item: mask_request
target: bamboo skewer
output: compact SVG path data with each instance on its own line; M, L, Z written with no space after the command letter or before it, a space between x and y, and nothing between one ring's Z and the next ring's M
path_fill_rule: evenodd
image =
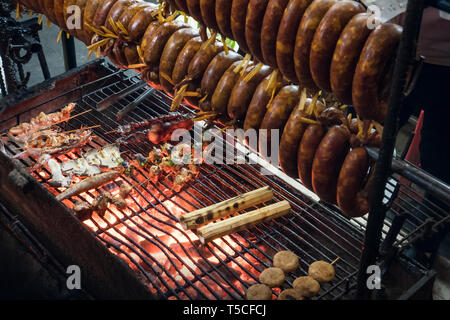
M272 220L285 215L289 213L291 209L290 205L288 201L282 201L272 205L259 209L215 223L203 227L197 230L200 242L205 244L215 239L240 231L247 229L257 224Z
M84 130L88 130L98 128L102 126L100 125L97 125L93 126L84 128L76 129L69 131L63 132L60 134L65 134L74 133L82 129Z
M198 210L181 216L180 221L183 228L187 230L196 229L218 219L226 217L236 212L253 206L257 204L269 201L273 199L273 192L268 186L263 188L246 193L225 201Z
M337 258L332 262L329 264L333 265L340 260L340 257Z

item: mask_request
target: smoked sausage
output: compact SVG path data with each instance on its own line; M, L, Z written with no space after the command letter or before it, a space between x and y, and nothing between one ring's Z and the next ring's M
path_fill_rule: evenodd
M354 74L358 61L366 40L372 30L367 27L367 20L370 18L371 14L367 13L361 13L354 16L347 24L339 37L333 56L330 69L330 83L333 94L343 103L348 104L352 104L352 83Z
M310 68L310 58L311 46L315 32L323 17L335 2L334 0L314 0L306 10L300 24L296 37L294 53L294 60L296 76L301 86L306 88L315 89L316 87L311 75Z
M310 57L310 69L312 77L315 83L319 88L328 92L331 92L330 78L330 67L334 51L340 35L342 31L351 18L357 14L365 12L364 6L354 1L339 1L334 4L327 12L321 21L315 32L311 46Z
M396 50L401 39L402 29L400 26L390 23L386 23L379 26L371 33L366 42L362 52L354 74L352 94L354 107L361 119L374 120L383 123L387 112L387 105L389 96L389 92L388 88L391 83L380 83L380 79L383 79L383 75L387 74L388 64L395 56Z
M321 200L325 201L331 204L337 204L337 199L336 192L339 173L343 162L349 150L350 132L346 126L334 126L326 133L315 153L312 168L312 184L314 192L319 196Z
M348 154L345 159L339 174L337 189L337 202L343 213L349 217L360 217L366 214L369 210L369 203L367 197L361 194L367 175L368 177L369 163L369 157L366 150L363 148L353 148Z

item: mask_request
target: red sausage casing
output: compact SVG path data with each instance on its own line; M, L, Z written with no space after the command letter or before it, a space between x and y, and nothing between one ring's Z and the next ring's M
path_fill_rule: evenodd
M348 152L349 148L350 133L347 127L343 126L334 126L325 135L315 153L312 169L312 183L314 192L324 201L333 204L337 204L337 197L336 193L338 176L343 162Z
M340 171L337 188L337 203L344 214L350 217L360 217L366 214L369 210L369 204L368 199L360 194L365 180L368 175L369 165L369 157L366 150L363 148L355 148L350 151L346 157Z

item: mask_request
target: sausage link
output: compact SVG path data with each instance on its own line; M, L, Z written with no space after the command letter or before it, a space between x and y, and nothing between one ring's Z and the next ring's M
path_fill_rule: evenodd
M128 62L125 56L123 48L124 43L122 40L118 39L114 42L114 44L109 57L111 58L111 55L114 62L115 61L117 66L120 68L127 68L128 64Z
M319 88L329 92L331 91L330 76L330 68L333 55L337 42L342 31L351 18L357 14L365 12L364 6L354 1L344 1L336 3L330 8L321 21L316 31L311 45L310 58L310 69L312 77L315 83Z
M313 0L290 0L290 1L285 10L282 18L278 32L276 44L276 58L278 67L281 73L289 80L294 82L298 81L295 71L295 67L293 59L296 40L296 35L302 18L306 10Z
M239 120L245 117L250 103L256 89L261 82L272 72L271 68L267 66L263 66L248 82L245 77L257 66L253 66L248 68L246 72L243 75L237 82L233 89L229 100L227 109L228 111L228 116L232 119Z
M116 2L121 1L123 5L126 1L122 0L108 0L104 1L100 0L100 3L96 11L92 21L93 26L98 29L102 26L105 25L107 17L108 17L109 13Z
M250 0L233 0L231 12L231 27L233 38L239 45L242 50L249 53L249 49L245 37L245 28L247 12L248 5Z
M303 110L297 107L292 112L283 131L279 151L279 161L282 169L289 177L298 178L298 165L297 152L304 133L309 125L301 121L304 118L309 118ZM304 108L309 108L312 99L308 99L305 104Z
M239 72L234 72L235 68L240 65L241 61L237 61L231 65L221 78L218 83L211 100L211 109L220 115L227 115L227 108L230 96L233 89L240 76Z
M55 1L54 4L55 17L57 25L62 29L65 30L67 28L64 16L64 1Z
M160 59L166 43L173 33L180 29L185 28L189 28L190 26L186 24L177 22L165 22L157 28L157 29L151 36L145 49L143 47L143 51L144 59L145 63L150 66L159 66Z
M44 0L44 5L46 13L47 18L52 22L55 23L57 22L54 7L54 0Z
M231 28L231 18L232 0L216 0L216 5L215 9L216 21L221 34L226 37L231 39L233 38L233 34Z
M369 165L369 158L367 152L364 148L355 148L350 151L346 157L340 171L337 188L337 202L343 213L349 217L363 217L369 210L369 203L367 198L361 195L361 191L365 180L368 175Z
M152 21L148 26L142 38L140 46L143 53L148 51L149 49L150 51L150 45L152 38L154 34L158 29L161 25L159 21Z
M175 84L178 84L186 78L188 71L189 65L193 58L200 49L203 42L200 37L196 37L188 41L178 56L175 65L172 75L172 79Z
M342 164L349 150L349 146L350 134L348 128L344 126L334 126L325 135L315 153L312 168L312 184L314 192L324 201L333 204L337 204L337 181Z
M273 85L275 87L270 87L270 76L266 77L257 87L250 103L246 115L244 123L244 130L246 131L252 129L258 130L260 127L268 108L268 105L272 97L272 94L277 94L281 88L284 84L281 74L278 74L278 78Z
M118 21L119 21L126 30L128 30L129 25L131 21L137 13L144 9L144 8L149 7L149 4L145 2L138 2L131 5L126 9L128 10L123 11L122 15L120 16Z
M325 14L335 2L334 0L315 0L307 9L302 19L296 36L296 40L294 52L294 61L297 78L301 86L312 89L316 89L316 86L312 78L310 70L310 58L311 46L315 32Z
M221 53L225 49L222 43L217 42L213 45L203 46L195 55L189 65L187 77L189 81L196 80L200 80L208 66L217 54Z
M272 130L279 130L280 138L286 124L292 111L299 102L299 87L295 85L289 85L282 88L276 96L266 113L260 127L261 131L259 132L260 136L259 143L259 150L263 157L270 157L274 155L269 155L268 150L272 143L271 138L272 134Z
M110 21L118 21L121 15L132 5L138 1L136 0L118 0L118 1L114 3L109 12L104 23L105 27L110 30L113 30L112 26Z
M198 32L192 28L183 28L172 34L164 48L160 61L159 69L160 79L160 83L164 90L169 93L173 93L173 86L164 76L172 77L173 70L175 66L176 61L181 51L189 40L197 36L198 36Z
M310 190L313 190L312 183L312 167L314 159L315 154L320 143L325 134L325 128L321 125L316 125L314 124L307 127L302 137L299 147L297 155L298 160L297 164L298 166L298 174L302 184Z
M38 12L36 11L37 7L37 2L32 0L27 0L25 1L20 1L22 5L23 4L26 8L26 9L31 10L35 12Z
M200 6L200 0L187 0L186 3L187 1L188 12L190 16L191 16L196 20L202 25L204 25L204 21L203 20L201 11Z
M268 3L269 0L250 0L248 6L245 27L245 36L246 42L251 54L259 61L264 62L261 49L262 24Z
M128 28L129 40L132 42L137 42L141 40L148 26L151 22L155 21L156 17L155 16L155 12L157 9L157 7L150 4L138 12L136 14L129 23Z
M214 0L200 0L200 9L204 24L208 27L214 30L218 30L218 27L216 19L216 1Z
M264 17L261 29L261 51L264 63L274 68L278 68L277 64L276 55L276 45L277 37L284 11L288 4L290 0L269 0Z
M136 44L128 43L124 43L123 49L124 51L124 55L126 59L128 66L137 64L140 62L140 58L137 50L137 46Z
M208 96L204 103L200 106L200 110L207 111L211 110L211 99L213 95L218 83L223 75L226 71L234 62L242 60L242 56L233 51L229 51L228 54L223 51L215 56L215 57L208 66L203 76L201 83L201 97Z
M94 35L94 31L93 31L87 26L94 27L93 20L99 7L102 3L102 1L100 0L93 0L87 2L84 12L84 27L87 35L91 40Z
M90 43L91 37L87 27L86 28L84 23L85 19L85 11L88 1L89 0L78 0L74 3L81 9L80 15L81 13L80 21L81 21L80 25L80 29L77 29L76 32L75 36L86 45L90 45Z
M339 37L333 56L330 69L330 83L333 94L343 103L348 104L352 104L352 83L355 70L361 53L365 43L371 31L367 26L367 21L371 14L367 13L361 13L354 16L347 24Z
M201 81L204 74L207 68L213 59L224 50L223 42L222 44L217 42L213 45L205 46L200 48L193 58L189 65L186 80L188 80L189 85L188 90L198 92L201 85ZM194 97L186 97L186 100L192 105L198 106L198 101L201 99Z
M386 23L379 26L371 33L366 42L357 65L353 81L353 86L352 94L354 107L361 118L369 120L374 120L383 123L387 112L387 106L389 94L389 90L384 90L390 86L379 82L383 75L387 73L386 67L395 55L399 43L401 38L402 30L400 26L390 23Z

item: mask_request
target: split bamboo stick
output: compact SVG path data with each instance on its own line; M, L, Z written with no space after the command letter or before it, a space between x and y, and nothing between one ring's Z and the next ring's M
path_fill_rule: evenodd
M252 191L210 206L195 211L184 215L180 219L181 224L184 229L189 230L196 229L218 219L226 217L238 211L243 210L258 204L269 201L273 199L273 191L267 186L256 190Z
M269 206L225 220L212 224L203 227L198 229L197 233L202 244L205 244L217 238L247 229L257 224L265 222L285 215L290 212L291 207L288 201L282 201Z

